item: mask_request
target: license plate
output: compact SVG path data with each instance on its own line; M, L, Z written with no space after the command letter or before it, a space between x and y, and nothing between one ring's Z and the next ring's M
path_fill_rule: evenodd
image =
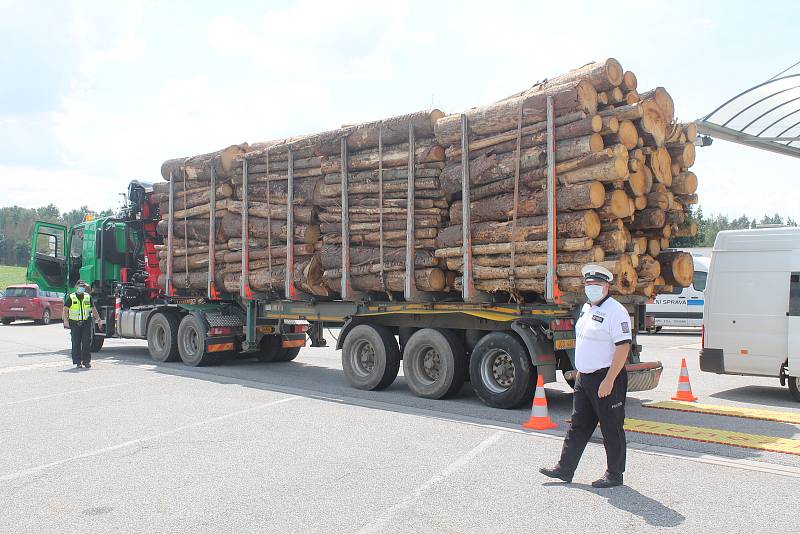
M11 306L10 311L23 311L23 308L21 307L12 307Z
M554 348L557 350L575 349L575 339L559 339L554 341Z

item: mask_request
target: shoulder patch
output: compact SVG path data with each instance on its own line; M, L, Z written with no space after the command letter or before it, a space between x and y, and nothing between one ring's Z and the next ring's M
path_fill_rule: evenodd
M621 328L623 333L630 333L630 323L627 321L621 323Z

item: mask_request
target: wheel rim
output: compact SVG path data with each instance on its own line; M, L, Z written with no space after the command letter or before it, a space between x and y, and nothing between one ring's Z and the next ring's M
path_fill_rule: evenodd
M351 367L358 376L362 377L366 377L373 373L377 361L375 349L369 341L365 340L360 340L356 342L351 355Z
M157 352L163 352L166 345L166 332L163 326L159 325L154 325L154 329L153 344Z
M198 350L198 336L197 331L193 328L188 328L185 334L184 339L184 351L186 354L193 355L197 354Z
M422 346L419 351L419 355L415 360L414 370L417 378L428 384L432 384L441 378L444 370L443 359L436 349L431 346Z
M43 315L43 323L45 324L49 324L50 320L50 315L49 311L46 310Z
M508 390L513 384L515 376L515 367L511 356L505 351L501 349L494 349L487 353L483 358L481 365L481 376L483 384L494 393L502 393Z

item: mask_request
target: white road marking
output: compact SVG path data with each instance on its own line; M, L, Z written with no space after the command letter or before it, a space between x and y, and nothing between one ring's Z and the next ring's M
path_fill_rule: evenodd
M186 430L221 421L241 415L302 398L297 396L293 396L261 404L256 406L240 410L223 415L192 423L156 434L91 451L78 455L7 474L0 477L0 482L5 482L31 475L78 460L89 458L151 441Z
M16 405L36 401L49 399L68 395L94 391L123 386L144 382L163 379L164 377L159 376L139 379L126 382L102 385L94 387L66 391L35 397L8 402L0 404L3 407Z
M363 527L357 533L364 534L374 532L392 518L396 513L409 507L420 497L436 485L441 482L466 465L484 451L500 440L504 435L502 431L497 431L470 450L463 454L437 474L432 477L409 493L393 506L389 508L374 521Z

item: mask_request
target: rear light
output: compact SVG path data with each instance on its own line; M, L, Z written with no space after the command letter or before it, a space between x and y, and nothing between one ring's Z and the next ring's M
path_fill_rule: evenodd
M210 336L217 336L232 335L232 327L213 327L209 329L208 334Z
M563 319L550 319L550 329L554 331L568 331L573 330L574 327L572 319L561 318Z
M704 342L705 336L705 329L704 322L701 326L701 348L705 349L705 340Z
M310 326L309 324L295 324L292 329L293 333L303 333L307 332Z
M31 303L35 305L40 305L41 303L41 299L37 297L35 297L31 299Z

